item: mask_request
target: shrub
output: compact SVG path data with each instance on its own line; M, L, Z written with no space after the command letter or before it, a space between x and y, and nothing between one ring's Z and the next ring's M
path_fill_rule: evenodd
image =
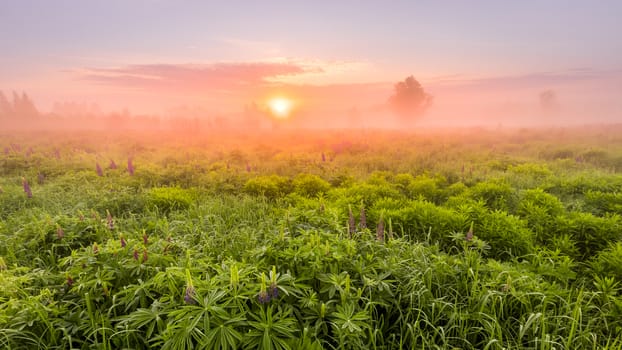
M595 273L600 276L613 277L618 281L622 281L622 242L617 242L614 244L610 244L608 248L599 252L595 258L591 262L591 266Z
M618 192L613 193L609 193L598 191L588 190L585 194L585 209L591 212L596 215L602 215L606 213L611 213L622 214L622 193Z
M564 216L557 217L555 235L569 235L576 243L580 260L584 260L596 254L611 243L615 242L621 238L620 223L620 219L617 215L602 217L597 217L588 213L580 213L574 212Z
M194 194L188 190L175 187L160 187L156 188L153 188L148 191L147 198L147 203L152 206L156 207L163 212L169 212L175 210L181 210L188 209L194 201Z
M330 188L330 184L326 181L316 175L308 174L299 174L293 181L293 185L296 192L304 196L313 197L327 192Z
M260 176L247 180L243 189L246 193L253 195L260 195L272 199L276 198L290 192L290 179L276 175L271 175L269 176Z
M517 199L517 192L509 183L488 181L486 182L481 182L470 188L468 192L470 197L477 200L483 200L487 208L507 211L511 211L516 207Z
M533 189L524 191L521 195L521 199L518 205L517 214L522 218L527 221L528 227L536 233L540 242L544 242L547 238L548 234L554 227L556 217L564 212L563 203L556 197L543 191L542 189Z

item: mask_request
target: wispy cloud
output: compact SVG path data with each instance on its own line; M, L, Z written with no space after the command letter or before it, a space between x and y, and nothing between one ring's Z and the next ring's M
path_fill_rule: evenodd
M241 63L178 64L148 64L130 65L113 68L91 68L82 72L78 78L101 84L148 89L169 90L225 89L260 84L266 84L272 79L321 71L321 67L313 66L307 66L291 62L245 62Z
M468 87L489 88L495 89L504 88L539 87L543 86L562 85L602 80L617 79L622 79L622 71L618 70L604 71L595 70L588 68L576 68L566 70L556 71L536 72L527 74L490 77L472 78L462 75L448 76L437 79L433 81L433 85L446 86Z

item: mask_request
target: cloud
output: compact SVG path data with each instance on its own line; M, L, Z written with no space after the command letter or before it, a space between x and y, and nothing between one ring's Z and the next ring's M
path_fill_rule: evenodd
M565 70L557 71L537 72L520 75L501 76L485 78L470 78L463 76L450 76L439 79L433 82L434 85L439 86L470 87L495 89L543 87L563 85L582 84L595 81L614 80L620 81L622 78L622 71L618 70L602 71L593 70L588 68L577 68Z
M321 68L316 66L307 66L291 62L248 62L244 63L220 63L198 64L147 64L131 65L114 68L92 68L82 72L79 78L85 80L99 84L146 89L171 90L204 90L242 88L246 86L269 84L269 80L281 77L297 75L313 72L321 72Z

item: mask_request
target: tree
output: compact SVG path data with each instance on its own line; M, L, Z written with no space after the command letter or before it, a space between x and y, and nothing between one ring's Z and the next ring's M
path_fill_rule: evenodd
M5 117L7 117L13 113L13 108L11 103L1 90L0 93L0 118Z
M541 110L545 113L551 114L556 113L559 109L559 105L555 91L549 89L544 91L539 94L539 99Z
M395 114L401 117L405 117L410 118L418 116L424 113L427 108L432 104L433 97L424 91L424 90L420 83L411 75L404 80L397 83L394 87L394 94L389 99L389 104Z

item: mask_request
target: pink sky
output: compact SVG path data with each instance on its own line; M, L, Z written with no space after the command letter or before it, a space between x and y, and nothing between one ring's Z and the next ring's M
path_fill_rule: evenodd
M0 44L5 48L0 59L0 91L27 90L42 111L50 111L55 102L97 103L105 112L126 108L135 113L164 114L183 105L223 116L240 113L252 103L264 109L272 96L283 96L295 100L299 118L356 113L378 119L385 118L387 101L395 83L412 74L434 98L434 104L422 118L423 122L454 121L489 121L541 117L540 93L553 90L563 120L592 121L622 121L622 43L611 36L618 28L616 15L622 8L618 1L589 2L561 1L506 3L483 1L446 3L398 1L387 4L373 1L305 2L268 1L263 3L190 1L183 3L162 0L112 1L95 4L68 0L53 2L30 0L5 4L0 12Z

